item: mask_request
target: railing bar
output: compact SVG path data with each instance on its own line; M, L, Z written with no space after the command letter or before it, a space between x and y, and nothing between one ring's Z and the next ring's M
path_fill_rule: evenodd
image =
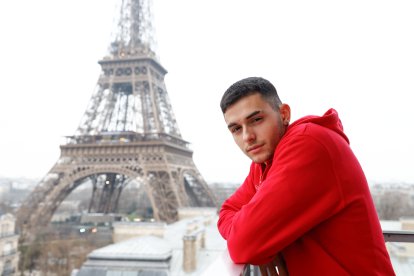
M400 231L388 230L384 230L383 233L384 238L386 242L409 242L414 243L414 231Z
M383 230L383 235L386 242L401 242L414 243L414 231L398 230ZM261 275L257 266L254 266L250 264L246 264L240 276L256 276Z

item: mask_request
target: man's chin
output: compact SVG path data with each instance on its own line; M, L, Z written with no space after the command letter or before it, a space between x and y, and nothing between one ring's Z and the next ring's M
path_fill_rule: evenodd
M271 159L273 155L271 155L265 154L267 155L253 156L248 156L253 162L259 164L264 163L270 159Z
M263 157L253 156L255 157L250 157L250 158L254 163L258 163L259 164L263 163L268 159Z

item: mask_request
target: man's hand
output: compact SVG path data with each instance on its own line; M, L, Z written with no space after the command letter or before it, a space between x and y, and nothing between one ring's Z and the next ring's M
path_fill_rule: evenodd
M287 270L286 265L281 254L277 254L274 259L270 262L266 264L262 265L259 266L260 271L262 276L287 276L289 275Z

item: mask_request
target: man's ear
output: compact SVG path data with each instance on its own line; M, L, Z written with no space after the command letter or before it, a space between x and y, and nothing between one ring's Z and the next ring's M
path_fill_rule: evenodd
M288 125L290 121L291 113L290 106L287 104L281 104L279 108L279 110L281 117L282 121L284 125Z

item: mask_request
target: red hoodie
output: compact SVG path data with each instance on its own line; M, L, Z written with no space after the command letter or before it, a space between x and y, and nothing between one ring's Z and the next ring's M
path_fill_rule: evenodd
M264 264L270 262L278 252L282 253L290 276L319 275L395 275L387 251L376 211L370 193L366 178L358 161L352 151L337 113L334 109L330 109L322 117L308 116L291 123L276 149L272 161L263 172L260 164L252 163L249 174L243 184L223 203L218 224L219 231L226 240L231 258L236 263Z

